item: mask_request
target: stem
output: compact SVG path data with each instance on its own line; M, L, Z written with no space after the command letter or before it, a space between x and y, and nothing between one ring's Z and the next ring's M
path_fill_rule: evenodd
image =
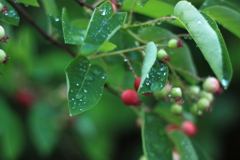
M111 52L109 53L105 53L90 57L89 58L90 60L93 59L104 57L108 56L117 55L124 53L133 51L141 49L143 49L147 46L139 46L141 47L137 47L123 50Z
M166 62L166 63L173 74L177 79L179 81L181 88L185 88L185 86L183 82L182 81L173 68L173 66L168 62Z
M177 37L181 37L188 36L190 37L192 35L185 33L187 34L179 34L175 35L162 38L155 40L153 41L156 42L162 40L169 39Z
M130 13L127 25L130 25L132 21L133 12L136 4L137 0L134 0L132 7L130 11Z
M149 43L147 41L143 40L137 35L130 30L128 29L125 31L131 36L138 41L143 43L145 44Z
M8 1L21 15L25 17L34 28L41 34L45 37L45 39L49 40L50 41L58 47L61 48L69 53L71 56L76 57L76 54L68 48L63 44L59 42L49 35L39 26L38 25L32 18L19 4L15 3L12 1Z
M81 0L75 0L80 6L84 6L88 8L93 11L94 9L94 7L93 7L89 4Z
M135 78L137 78L138 77L133 67L129 61L129 59L123 54L120 55L125 59L127 59L127 64L129 65L130 69L132 72Z
M122 28L124 29L132 27L137 27L145 25L147 25L158 22L158 21L162 21L174 19L177 17L174 16L168 16L166 17L162 17L149 21L141 23L130 25L124 25Z
M132 51L145 49L146 45L142 46L141 46L133 48L122 50L112 52L108 53L105 53L94 56L89 57L88 59L91 59L89 60L94 59L108 56L117 55L128 52L131 52ZM156 45L158 47L162 47L167 45L157 44Z
M203 82L205 80L203 78L199 77L198 76L191 73L187 71L180 68L176 67L172 65L171 65L173 69L178 71L183 72L196 79Z

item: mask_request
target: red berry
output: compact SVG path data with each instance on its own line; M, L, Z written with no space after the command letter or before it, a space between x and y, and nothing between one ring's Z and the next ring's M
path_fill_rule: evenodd
M18 91L16 95L16 101L20 104L27 108L30 107L31 104L33 103L34 99L33 93L29 90L27 89L22 89Z
M135 79L134 83L134 87L137 92L138 89L140 84L141 78L142 77L139 77Z
M218 80L214 77L208 77L203 83L203 89L207 92L214 93L218 94L221 93L221 88Z
M186 135L191 136L195 135L197 131L197 129L195 125L193 125L195 124L190 121L184 121L181 125L181 129Z
M129 105L137 106L141 104L141 101L139 101L137 92L133 90L129 89L125 90L121 95L121 98L124 104Z

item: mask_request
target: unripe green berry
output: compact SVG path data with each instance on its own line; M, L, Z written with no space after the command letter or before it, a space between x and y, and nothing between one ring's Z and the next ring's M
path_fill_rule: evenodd
M203 83L203 88L206 92L215 93L219 91L220 90L221 90L219 82L215 77L208 77Z
M3 63L6 58L6 54L1 48L0 50L0 63Z
M189 87L189 93L195 95L199 94L200 90L200 87L196 85L193 85Z
M168 46L170 48L177 48L177 40L175 39L171 39L170 41L169 39Z
M205 98L202 98L198 100L197 104L197 108L200 110L205 110L208 106L209 108L210 104L209 100Z
M153 92L154 97L157 99L163 98L167 96L171 89L171 86L168 82L163 88L163 89L157 92Z
M181 114L183 110L182 108L183 107L177 104L172 104L171 107L171 113L176 114Z
M0 39L2 39L4 37L5 33L5 31L3 27L1 25L0 27Z
M182 95L182 93L181 88L177 87L175 87L171 89L170 93L170 97L173 98L181 97Z
M200 97L203 98L205 98L209 100L209 102L212 102L214 98L213 94L205 91L201 91L200 93Z
M1 2L0 4L0 12L2 12L3 8L3 4Z
M164 49L160 49L157 54L157 58L160 60L161 60L165 57L169 55L167 53Z
M198 109L197 104L193 104L190 108L190 110L193 115L197 115L198 116L203 114L203 111Z

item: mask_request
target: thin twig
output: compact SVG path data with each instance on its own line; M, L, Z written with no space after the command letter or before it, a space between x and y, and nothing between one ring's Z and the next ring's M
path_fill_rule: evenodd
M134 0L132 7L130 11L129 20L128 18L128 23L126 24L130 25L132 21L133 12L136 4L137 2L137 0Z
M125 31L131 36L138 41L143 43L145 44L149 43L148 42L142 39L137 35L130 30L128 29Z
M123 58L127 60L128 61L126 61L130 68L130 69L132 72L135 78L137 78L138 77L133 67L129 61L129 60L124 54L120 54Z
M19 13L27 19L34 28L48 40L52 42L54 44L60 48L61 48L66 51L74 57L76 57L76 54L68 48L63 44L59 42L52 37L47 34L32 18L19 4L15 3L12 1L8 1Z
M93 7L89 4L81 0L75 0L80 6L84 6L88 8L93 11L94 9L94 7Z

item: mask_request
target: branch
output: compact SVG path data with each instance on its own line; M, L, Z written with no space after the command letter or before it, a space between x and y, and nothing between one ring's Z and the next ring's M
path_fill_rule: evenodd
M48 40L50 41L58 47L61 48L66 51L74 57L76 57L76 54L68 48L63 44L56 40L45 32L32 18L19 4L15 3L12 1L8 1L21 15L25 17L34 28Z
M93 7L89 4L81 0L74 0L78 3L79 3L80 6L84 6L88 8L93 11L94 9L94 7Z

